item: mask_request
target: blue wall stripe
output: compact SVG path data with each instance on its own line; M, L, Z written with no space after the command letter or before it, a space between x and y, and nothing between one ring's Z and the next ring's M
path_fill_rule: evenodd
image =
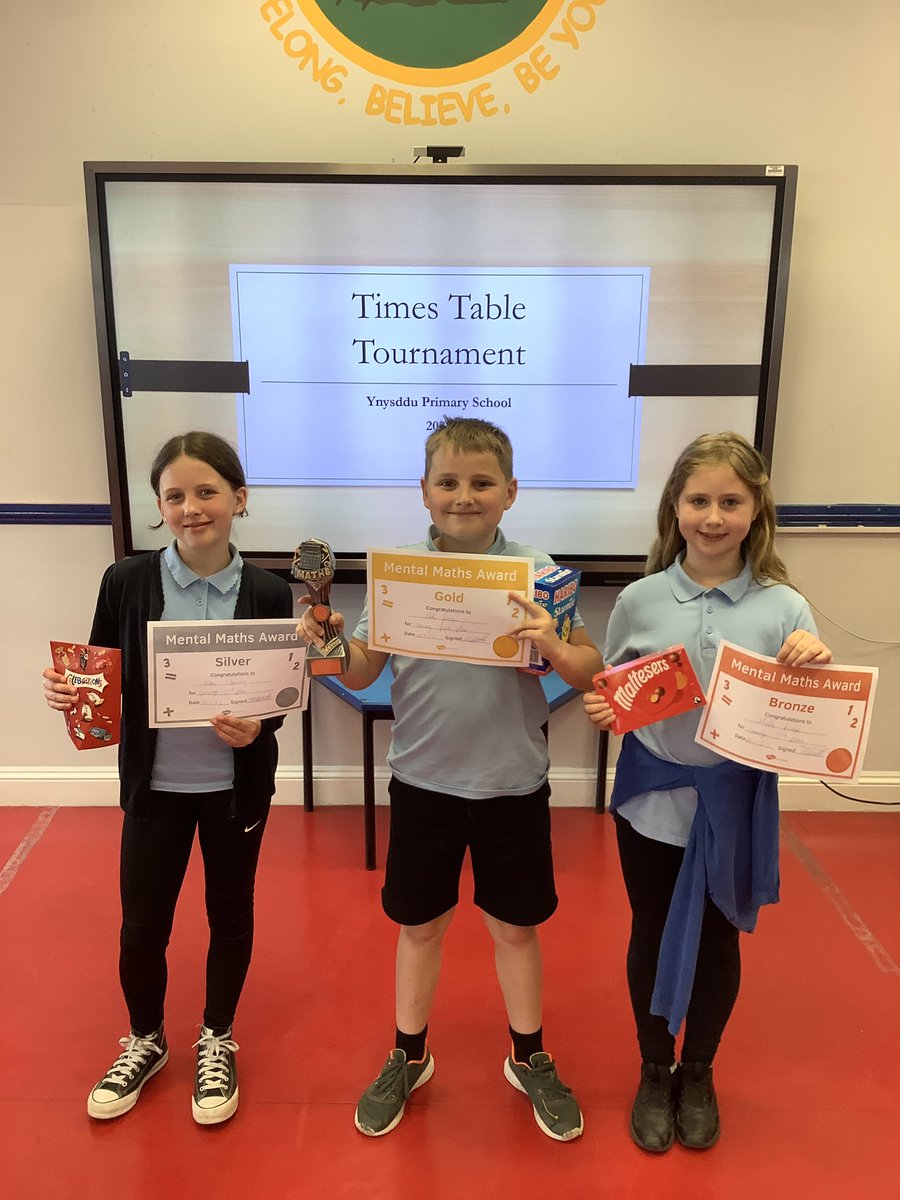
M0 504L0 524L39 525L111 525L111 508L109 504Z
M835 504L831 505L777 505L778 528L807 527L850 528L857 527L871 528L886 527L900 527L900 505L856 504Z
M900 527L900 505L856 504L837 504L833 505L812 504L808 505L781 505L777 507L779 527L784 529L803 527L854 528ZM109 504L0 504L0 524L37 525L111 525L111 509Z

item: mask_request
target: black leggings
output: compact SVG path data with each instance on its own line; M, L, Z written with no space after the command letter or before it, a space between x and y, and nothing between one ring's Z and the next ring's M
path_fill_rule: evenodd
M145 821L125 814L121 843L120 888L122 907L119 972L133 1031L146 1034L162 1025L167 978L166 954L176 906L190 856L194 835L197 830L204 864L206 909L210 932L206 969L206 997L203 1024L220 1032L231 1026L250 961L253 939L255 874L268 808L257 824L245 832L245 822L228 817L233 797L230 790L200 794L153 792L149 819Z
M675 1060L675 1039L668 1031L666 1019L649 1013L663 930L684 852L682 848L650 839L637 832L626 819L614 815L621 866L632 913L632 924L627 959L627 974L642 1060L670 1066ZM739 932L707 898L692 995L685 1022L681 1059L686 1062L711 1063L738 995L741 973Z

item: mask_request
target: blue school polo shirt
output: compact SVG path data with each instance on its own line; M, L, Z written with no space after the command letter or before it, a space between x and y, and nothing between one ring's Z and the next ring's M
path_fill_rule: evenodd
M234 773L233 749L219 737L211 726L195 728L159 729L151 781L151 790L194 793L231 789ZM226 568L210 577L201 578L181 560L173 542L162 555L163 620L185 621L226 620L234 617L243 564L240 553L231 545L232 559Z
M539 678L513 668L413 658L394 654L389 660L394 677L391 694L394 717L388 762L394 775L404 783L426 790L475 799L504 795L528 795L547 779L549 768L547 745L541 730L548 717L548 707ZM532 558L536 568L553 564L551 557L533 547L512 542L499 530L488 554ZM426 541L403 549L440 554L435 539L440 533L432 524ZM369 628L367 602L352 636L367 645ZM573 628L585 624L576 610Z
M737 577L708 589L691 579L682 568L683 551L670 567L633 583L620 592L609 621L604 657L607 666L617 665L676 644L683 644L704 690L708 687L719 643L724 640L752 651L775 657L789 634L799 629L817 632L808 603L801 594L786 584L763 585L754 580L748 563ZM647 792L624 802L618 810L639 833L659 841L686 847L697 804L696 789L686 787L660 792ZM723 758L693 741L703 712L699 709L642 727L634 735L657 758L690 766L716 766Z

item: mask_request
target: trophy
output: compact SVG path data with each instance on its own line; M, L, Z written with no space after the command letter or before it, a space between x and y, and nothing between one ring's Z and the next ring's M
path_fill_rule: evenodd
M324 626L324 644L321 648L311 642L307 647L306 659L308 672L311 676L324 675L340 675L348 670L350 655L349 646L343 635L335 630L330 620L332 610L327 601L335 572L335 559L329 545L321 539L311 538L302 542L294 554L291 566L291 572L294 578L305 584L312 601L310 607L311 615Z

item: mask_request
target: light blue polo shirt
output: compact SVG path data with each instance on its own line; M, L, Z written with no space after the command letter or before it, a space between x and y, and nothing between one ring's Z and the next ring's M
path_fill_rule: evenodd
M547 744L541 730L548 717L548 707L539 679L512 668L430 660L394 655L389 659L394 677L391 694L394 717L388 762L394 775L401 781L421 789L474 799L503 795L528 795L547 779L549 767ZM553 564L551 557L530 546L508 541L500 529L488 554L532 558L536 568ZM426 541L403 549L440 553L434 541L440 532L432 525ZM369 625L367 604L352 635L367 645ZM584 626L582 618L576 613L572 627Z
M193 793L226 790L233 786L233 750L209 727L158 730L151 788L160 791ZM234 617L243 564L240 553L231 545L232 559L228 566L213 576L201 578L182 561L173 542L162 555L163 621L229 620Z
M608 623L604 660L608 666L618 665L674 645L683 644L704 690L708 687L719 644L722 639L752 651L775 657L789 634L799 629L817 632L809 604L799 592L784 584L765 586L755 581L748 563L737 577L708 590L693 580L682 570L683 552L669 568L630 584L620 593ZM618 810L640 833L657 840L685 847L696 808L696 793L692 787L666 792L653 792L632 798ZM634 733L640 742L658 758L688 765L716 765L722 758L693 740L703 712L699 709L643 727Z

